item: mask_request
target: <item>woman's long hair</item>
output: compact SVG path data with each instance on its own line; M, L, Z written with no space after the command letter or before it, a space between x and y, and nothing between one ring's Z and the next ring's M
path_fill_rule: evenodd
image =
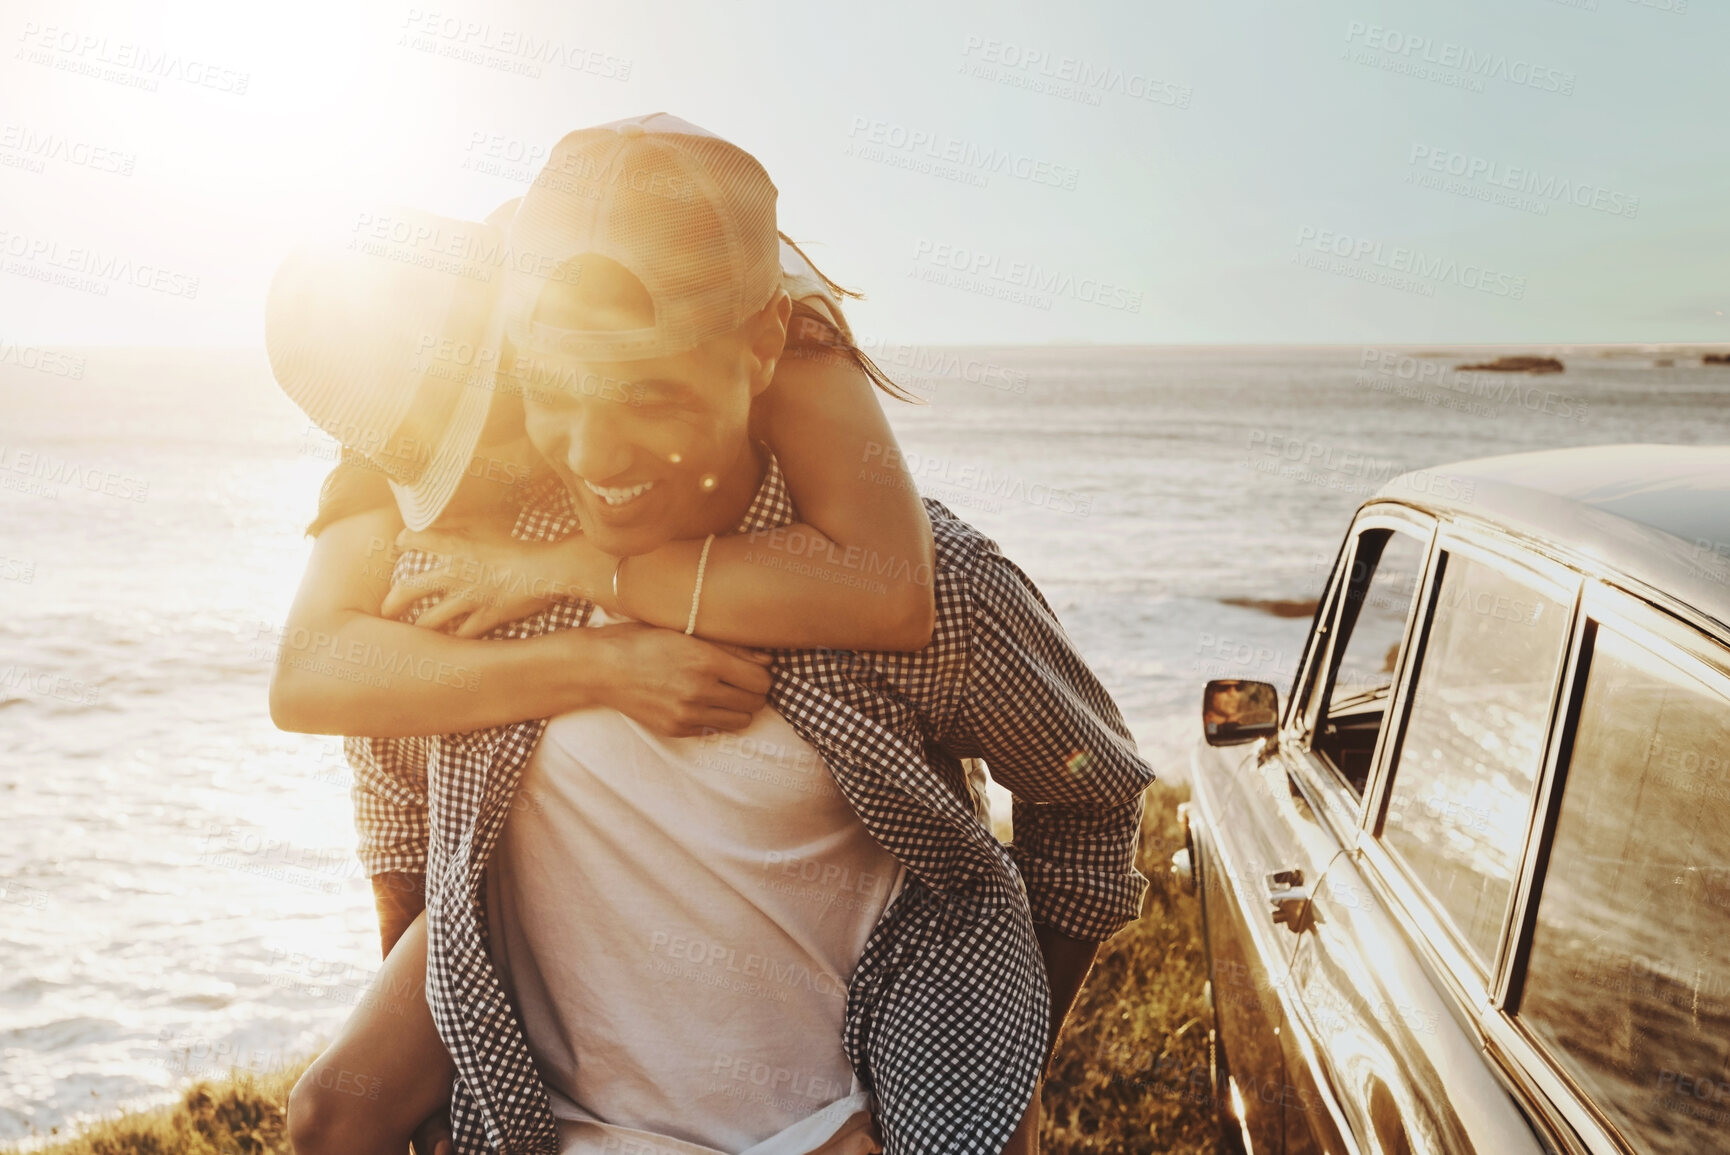
M895 382L850 338L813 307L795 300L789 324L786 355L803 357L834 356L845 357L857 366L878 389L900 400L912 403L923 403L923 399L909 392ZM792 239L781 233L780 238L803 258L827 290L836 298L838 315L840 298L863 299L864 293L844 288L825 275Z

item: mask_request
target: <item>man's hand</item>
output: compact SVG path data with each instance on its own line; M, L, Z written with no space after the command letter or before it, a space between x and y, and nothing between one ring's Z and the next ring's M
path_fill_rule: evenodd
M1051 1001L1050 1021L1046 1065L1054 1054L1065 1020L1079 993L1102 943L1075 939L1044 925L1035 925L1036 938L1047 970ZM1038 1155L1042 1080L1036 1086L1023 1117L1004 1148L1002 1155Z
M1043 1082L1035 1087L1031 1101L1022 1119L1003 1149L1001 1155L1039 1155L1040 1101Z
M1072 938L1046 925L1035 925L1035 934L1047 972L1051 1001L1050 1025L1047 1054L1047 1065L1054 1053L1065 1021L1080 992L1102 943Z
M769 654L741 647L717 645L676 631L634 623L624 623L582 631L602 640L609 656L596 676L592 696L665 737L689 737L715 730L745 729L755 712L764 706L771 683Z
M454 1145L449 1120L448 1106L431 1115L413 1132L412 1145L415 1155L454 1155Z

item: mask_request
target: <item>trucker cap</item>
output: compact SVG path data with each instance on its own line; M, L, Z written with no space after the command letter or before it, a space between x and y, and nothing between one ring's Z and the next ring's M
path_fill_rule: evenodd
M503 329L521 355L571 355L589 360L626 361L676 354L737 328L769 302L782 283L775 187L761 165L745 150L687 121L659 112L574 131L560 140L519 206L510 228L510 267L504 288ZM535 309L544 288L581 277L582 257L591 255L615 261L642 284L653 307L653 325L630 329L568 329L535 320Z

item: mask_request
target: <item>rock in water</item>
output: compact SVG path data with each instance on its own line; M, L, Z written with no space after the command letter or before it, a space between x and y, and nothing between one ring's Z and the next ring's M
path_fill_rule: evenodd
M1460 365L1455 368L1464 371L1522 372L1535 373L1558 373L1564 371L1564 364L1559 360L1552 357L1518 355L1500 357L1488 362Z

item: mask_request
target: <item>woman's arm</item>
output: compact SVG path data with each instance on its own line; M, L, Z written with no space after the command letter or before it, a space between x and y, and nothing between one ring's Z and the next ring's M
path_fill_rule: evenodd
M933 578L934 550L930 522L869 378L850 358L832 353L812 355L789 349L759 403L760 433L777 455L801 521L782 532L717 537L706 567L697 629L701 635L719 641L767 647L824 647L864 650L918 650L929 644L935 617ZM620 579L620 612L642 620L682 628L687 620L701 543L686 541L626 561Z
M775 449L802 521L774 532L716 537L707 564L696 633L713 641L759 647L917 650L929 643L934 620L933 547L930 523L869 380L851 359L836 355L800 356L789 350L754 413L753 430ZM385 603L387 614L431 593L445 598L423 620L435 626L468 614L455 633L472 637L533 610L536 601L523 593L587 597L612 612L655 625L682 630L688 620L701 541L680 541L625 560L619 576L619 599L612 596L612 576L618 561L577 537L552 545L489 541L437 529L403 535L400 543L448 558L445 568L398 584Z
M490 640L459 638L379 616L396 556L393 541L402 524L393 507L352 516L327 527L319 536L282 635L269 693L272 719L282 730L391 737L460 732L558 714L592 705L612 705L661 733L680 737L711 727L738 730L763 703L770 679L763 666L699 640L664 631L624 626L555 631L532 639Z
M273 721L283 730L385 737L476 729L529 717L550 716L562 702L584 696L589 663L560 661L553 635L504 644L458 639L377 616L396 556L393 540L402 525L393 506L356 515L330 525L320 532L281 637L269 694ZM445 719L435 730L416 725L427 714Z

